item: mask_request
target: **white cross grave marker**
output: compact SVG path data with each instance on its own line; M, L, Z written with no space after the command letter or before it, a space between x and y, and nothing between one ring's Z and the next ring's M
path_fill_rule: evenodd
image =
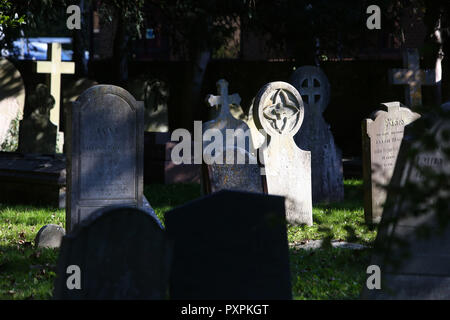
M50 112L50 121L57 126L58 139L57 140L57 152L62 152L62 146L64 142L64 137L62 132L59 132L60 106L61 78L62 74L75 74L75 62L61 62L61 43L48 43L47 57L48 61L37 61L36 65L37 67L37 73L45 73L50 74L50 92L55 100L55 105Z
M406 49L403 56L404 69L390 69L389 74L390 82L395 85L406 85L405 92L405 104L410 107L414 107L422 105L422 95L421 86L428 85L436 85L436 78L435 71L430 69L424 70L420 70L420 63L418 49Z

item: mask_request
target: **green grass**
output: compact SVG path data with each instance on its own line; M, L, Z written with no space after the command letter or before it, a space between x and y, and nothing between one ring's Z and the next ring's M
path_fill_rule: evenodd
M34 246L34 238L39 229L46 224L52 223L64 226L64 210L22 206L12 206L0 205L0 299L51 299L58 249L39 249ZM370 250L352 250L325 248L321 250L308 251L291 248L290 255L293 293L294 299L352 299L357 298L364 282L365 270L369 262ZM314 207L313 212L314 225L310 227L304 226L288 226L288 238L290 243L301 243L311 239L341 240L369 244L373 241L376 233L364 224L362 181L348 179L345 183L345 200L338 204L319 205ZM150 185L145 187L144 193L160 219L164 223L163 214L170 209L200 196L200 187L194 184L176 185Z

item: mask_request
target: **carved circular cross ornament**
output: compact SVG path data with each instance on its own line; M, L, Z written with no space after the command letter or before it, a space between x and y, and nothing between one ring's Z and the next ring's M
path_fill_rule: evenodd
M299 92L304 100L305 105L317 108L323 113L328 105L330 97L330 85L327 77L323 71L319 67L313 66L304 66L296 69L291 77L290 82Z
M267 84L261 88L255 100L253 111L253 117L258 128L262 128L271 136L279 135L294 136L299 129L303 121L304 115L304 107L302 99L297 90L291 85L285 82L272 82Z

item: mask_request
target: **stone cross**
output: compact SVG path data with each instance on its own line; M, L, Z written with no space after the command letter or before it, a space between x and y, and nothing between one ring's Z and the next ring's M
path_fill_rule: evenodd
M222 79L217 82L218 96L210 95L206 96L206 101L209 106L221 106L219 114L216 119L204 123L202 129L205 138L212 134L216 137L213 142L208 143L208 138L203 142L203 157L204 161L202 175L203 192L208 193L216 192L223 189L263 193L263 181L261 177L259 168L248 125L243 121L235 118L230 111L230 105L239 105L241 99L238 94L228 95L228 84L226 80ZM215 143L221 139L222 144L216 147Z
M404 69L390 69L389 74L390 82L395 85L406 85L405 90L405 104L411 108L422 105L422 97L421 86L426 85L436 85L436 78L435 71L430 69L424 70L420 70L420 57L417 49L406 49L403 55L403 59Z
M50 121L57 126L58 138L57 150L62 151L62 146L64 139L62 133L59 133L60 105L61 77L62 74L75 74L75 62L61 62L61 43L50 43L48 46L47 55L49 61L39 61L36 63L37 73L45 73L50 74L50 92L55 100L55 106L50 113Z
M289 223L294 224L303 224L312 225L311 163L311 153L298 148L293 138L302 124L304 116L304 108L302 98L294 86L284 82L270 82L260 89L253 105L253 117L257 128L264 130L267 135L267 144L262 147L262 160L265 167L267 190L269 194L284 196L286 200L286 216Z
M208 104L212 107L221 106L219 118L225 118L232 117L229 106L231 104L239 105L241 101L240 95L236 93L231 95L228 94L228 83L225 79L220 79L217 83L218 96L208 95L206 99Z
M202 127L203 134L208 130L215 129L219 130L223 138L223 147L226 148L226 129L241 129L248 135L248 144L246 144L245 150L254 156L254 150L251 139L249 128L245 122L237 119L230 113L230 104L239 105L241 100L240 96L236 93L231 95L228 94L228 82L223 79L216 82L218 94L217 96L209 94L206 98L206 102L210 107L220 106L220 113L216 118L203 124ZM207 142L203 144L204 151L208 144Z

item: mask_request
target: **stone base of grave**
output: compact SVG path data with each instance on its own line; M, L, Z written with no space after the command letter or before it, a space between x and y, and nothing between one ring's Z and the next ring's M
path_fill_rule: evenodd
M41 205L64 208L66 200L66 161L64 155L47 155L0 152L0 203L30 205Z
M170 141L171 133L167 132L145 132L144 137L144 184L159 183L165 184L182 183L200 183L201 169L201 165L189 164L184 164L176 165L171 160L171 154L172 150L177 143ZM193 156L193 151L191 153Z

